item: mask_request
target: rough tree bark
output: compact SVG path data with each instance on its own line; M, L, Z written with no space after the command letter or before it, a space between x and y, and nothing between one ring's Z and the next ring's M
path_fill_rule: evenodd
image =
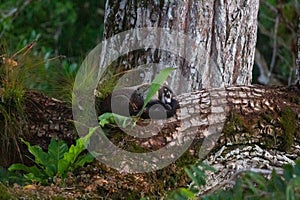
M212 0L208 1L145 1L109 0L106 5L105 24L105 37L108 38L114 35L130 29L145 27L154 27L167 28L171 31L177 31L185 34L192 38L194 44L187 43L184 47L192 59L189 63L185 60L162 50L149 49L136 52L130 52L126 57L122 57L112 68L112 70L122 71L134 68L143 64L154 63L163 63L169 66L179 68L168 81L175 91L195 91L204 88L219 87L229 85L247 85L251 83L252 75L252 69L256 42L257 22L257 16L259 1L251 1L247 0L239 1L216 1ZM111 44L107 49L117 49L121 46L125 45L129 42L127 40ZM188 79L184 82L180 81L178 73ZM152 77L155 76L155 72L151 71ZM179 90L183 84L183 89Z
M195 135L194 144L189 148L188 152L198 158L199 154L198 148L207 137L212 143L207 142L205 147L214 147L213 149L208 148L209 152L204 149L202 150L208 154L201 157L208 163L215 167L218 171L210 176L208 180L208 184L202 191L210 191L224 183L228 186L227 181L239 170L252 168L277 169L287 162L292 163L300 154L299 144L300 128L300 92L299 88L266 88L259 86L233 86L224 88L226 90L214 89L204 89L196 92L183 94L177 97L180 103L181 107L176 117L171 118L166 121L152 121L154 127L159 127L163 124L161 131L156 136L145 139L138 139L127 136L118 145L137 145L150 150L155 150L160 148L171 141L173 138L178 137L179 129L182 137L188 137L191 133ZM72 113L71 106L56 99L50 98L38 93L27 92L26 109L28 116L28 126L31 137L26 139L33 144L38 144L46 148L51 138L60 138L70 142L78 136L72 125ZM210 121L211 116L225 116L228 118L220 135L217 135L217 140L212 137L215 135L209 135L207 129L212 126L220 124L218 121ZM219 101L224 102L224 99L226 103L220 107ZM150 133L157 130L147 129ZM24 150L22 155L27 155ZM101 173L106 173L101 170Z

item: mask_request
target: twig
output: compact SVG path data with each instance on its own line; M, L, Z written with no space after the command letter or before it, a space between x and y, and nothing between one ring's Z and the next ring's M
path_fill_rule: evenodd
M25 51L24 55L26 53L27 54L29 50L31 50L33 46L34 46L36 42L34 41L28 44L24 47L15 53L10 57L10 59L14 59L17 55L24 51Z

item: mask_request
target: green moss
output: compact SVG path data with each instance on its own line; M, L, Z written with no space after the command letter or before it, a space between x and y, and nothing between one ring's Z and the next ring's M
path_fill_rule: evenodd
M189 151L188 149L176 162L176 165L180 168L182 168L188 165L196 163L196 162L200 160L199 159L198 155L192 155ZM193 148L194 152L197 152L197 154L200 150L201 146L200 142L198 143L197 143L190 147L191 148Z
M118 82L118 81L126 71L122 71L122 68L118 66L120 65L117 63L112 63L108 68L102 75L98 84L97 88L97 92L96 96L101 99L103 99L109 95L110 94L111 94Z
M236 132L237 130L237 128L239 128L243 130L249 130L246 125L246 124L243 119L239 115L235 113L231 113L228 118L226 123L225 124L223 128L223 132L225 135L226 136L230 136Z
M300 97L294 96L295 97L290 97L292 98L291 101L292 102L293 102L299 105L300 103Z
M1 183L0 184L0 199L2 200L6 200L17 199L14 195L10 193L9 189L4 185Z
M262 117L267 123L271 123L271 122L273 118L271 115L264 113L262 116Z
M281 113L280 121L281 127L282 127L284 132L283 135L283 143L281 147L283 150L288 151L289 151L291 147L294 142L294 135L296 132L296 114L289 108L285 108Z
M270 149L274 148L274 147L277 143L276 135L278 135L277 131L275 129L275 134L274 136L270 135L266 135L264 139L263 140L263 141L261 145L265 147L266 149Z
M118 76L110 76L112 77L108 78L101 83L97 88L98 93L97 96L98 97L101 99L105 98L108 94L111 94L113 90L116 85L118 78Z
M130 144L129 144L128 148L125 149L129 151L131 152L138 153L144 153L148 152L146 149L138 145L134 142Z

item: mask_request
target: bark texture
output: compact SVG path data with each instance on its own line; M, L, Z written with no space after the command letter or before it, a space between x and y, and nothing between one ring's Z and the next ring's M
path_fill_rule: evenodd
M237 169L243 168L243 165L239 165L242 155L236 152L241 152L246 151L247 159L252 162L247 166L251 166L254 157L261 153L260 148L269 152L265 154L274 156L264 161L256 163L260 165L267 162L270 167L276 167L281 166L284 162L293 160L300 156L299 144L300 128L300 92L298 88L266 88L259 86L232 86L221 89L201 90L197 92L183 94L177 97L180 103L181 108L177 111L177 116L164 120L143 121L148 125L152 123L153 126L149 126L145 129L141 126L137 126L139 133L147 135L157 133L158 127L161 127L160 131L154 136L144 139L138 139L128 135L120 143L129 142L127 146L133 143L146 149L153 150L159 149L169 143L175 138L182 138L179 143L188 138L194 139L193 145L189 148L189 152L203 159L208 159L211 164L215 164L221 169L226 168L225 162L229 162L237 168L230 168L227 174L219 177L219 181L228 178L228 173L233 173ZM68 104L40 94L31 92L27 94L28 98L26 108L28 115L28 125L30 136L28 139L32 144L38 144L45 148L52 137L64 139L70 143L78 136L72 125L72 112ZM236 155L237 157L227 160L228 156ZM280 159L275 156L281 155ZM201 151L195 150L201 148ZM245 158L242 162L246 162Z
M238 1L234 0L228 1L195 1L191 0L177 1L145 1L135 0L131 1L123 0L111 0L106 3L105 28L105 37L108 38L114 35L130 29L146 27L154 27L167 28L170 32L174 31L186 34L193 42L187 41L172 41L187 54L192 59L185 59L164 50L147 48L138 51L130 52L115 63L114 68L120 71L131 69L144 64L155 63L160 63L181 69L173 74L168 82L176 92L184 84L184 91L195 91L203 88L220 87L228 85L250 85L252 77L252 68L254 60L257 26L258 0L252 1L248 0ZM112 49L121 49L129 43L126 39L121 41L116 41L108 46L107 45L106 52ZM186 79L184 83L180 81L178 73ZM155 76L152 70L150 75Z

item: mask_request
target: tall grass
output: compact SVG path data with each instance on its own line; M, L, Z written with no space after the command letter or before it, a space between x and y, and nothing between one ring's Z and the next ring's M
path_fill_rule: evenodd
M61 62L60 57L50 58L39 54L34 48L37 43L34 42L27 45L23 48L12 53L2 48L0 54L0 166L7 166L14 161L22 161L22 155L19 144L19 137L27 138L28 134L28 125L25 110L25 105L28 100L25 93L29 90L35 90L57 98L71 102L71 94L77 66L75 65L70 65L65 61Z

